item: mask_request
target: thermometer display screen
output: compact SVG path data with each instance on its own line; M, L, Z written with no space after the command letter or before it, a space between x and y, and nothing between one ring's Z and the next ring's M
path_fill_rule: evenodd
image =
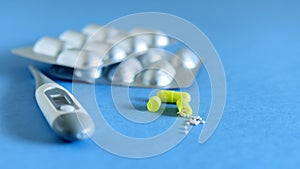
M52 94L54 95L50 95L54 102L58 105L68 105L72 103L64 96L66 95L60 94Z
M45 95L47 96L49 100L56 109L60 110L60 107L66 105L70 105L76 108L77 109L78 107L74 103L68 94L63 90L58 88L54 88L54 89L47 90L45 91Z

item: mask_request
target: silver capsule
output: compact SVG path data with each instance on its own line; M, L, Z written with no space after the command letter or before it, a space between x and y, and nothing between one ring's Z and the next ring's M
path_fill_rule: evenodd
M168 36L167 36L162 32L158 30L153 29L141 28L135 28L137 29L133 29L130 33L134 36L135 41L139 42L143 42L142 41L149 47L162 47L166 46L170 43L169 40Z
M70 49L66 49L60 53L56 61L57 63L57 64L75 68L82 68L97 67L101 61L97 55L91 52L84 50Z
M61 52L62 48L63 50L64 42L58 39L50 37L44 37L37 41L33 48L33 51L36 53L46 55L52 57L57 57L57 55Z
M115 62L120 61L126 58L127 56L126 48L125 50L122 46L116 45L118 46L113 46L111 49L109 57L105 58L107 60L111 60Z
M90 35L94 34L97 30L101 28L101 25L95 24L90 24L86 26L82 29L82 31L83 33L90 36Z
M153 40L153 34L152 34L154 31L150 29L140 28L136 28L132 30L131 29L130 33L133 37L135 40L139 40L145 42L146 45L148 46L152 46Z
M111 45L105 42L88 42L88 44L87 42L83 48L85 50L92 52L97 55L100 59L101 60L108 57L110 53L111 47Z
M136 75L142 70L142 66L141 64L136 58L132 57L123 62L118 66L114 68L109 72L108 77L112 82L125 83L131 83L133 82Z
M153 42L152 42L153 40L151 32L153 32L152 30L148 29L141 28L137 28L130 31L130 34L133 39L133 51L136 53L141 53L145 52L152 46Z
M59 38L61 40L65 42L64 47L67 48L78 48L78 49L82 47L84 44L86 40L86 36L82 33L81 32L73 31L69 30L71 31L66 31L61 34Z
M111 45L105 42L89 42L84 45L83 49L94 53L98 55L100 57L98 58L103 58L108 55L109 52L111 48Z
M172 65L165 60L161 60L154 63L152 63L148 68L147 66L147 70L143 71L142 76L142 81L145 85L150 86L166 86L170 84L173 80L175 76L176 72L176 71Z
M112 33L108 36L107 41L107 43L111 44L111 49L112 47L110 54L110 59L115 61L119 61L122 60L127 57L127 53L128 55L131 51L132 53L132 46L131 39L127 39L128 34L120 31L116 32L117 30L114 31L114 33Z
M156 48L152 48L154 49L149 49L146 53L139 56L138 58L141 62L144 67L146 67L160 60L168 60L170 56L169 56L167 52L162 49Z
M111 34L113 35L109 35L107 39L107 42L111 44L112 44L113 48L119 48L121 49L126 52L123 54L127 54L131 53L133 49L132 40L132 39L128 37L128 34L124 32L119 31L117 32ZM124 57L125 59L126 55ZM120 57L117 58L120 59Z
M142 53L146 52L149 48L148 44L147 43L147 42L140 38L134 38L133 41L133 45L132 49L134 53Z
M158 31L158 33L157 31L153 38L153 43L154 47L164 47L168 45L169 45L170 41L169 37L164 34L163 33Z
M113 27L107 26L106 25L107 33L106 40L105 41L109 42L113 37L118 36L121 34L126 33L122 31Z
M179 66L183 66L189 69L192 69L196 67L201 63L200 58L189 49L185 48L182 48L177 52L176 56L172 58L171 62L174 66L178 67Z
M74 75L76 79L82 79L84 81L92 82L94 80L100 77L101 77L102 69L103 68L93 68L89 69L74 69Z
M106 27L101 26L96 24L91 24L89 25L88 25L82 29L82 32L86 35L87 35L88 38L87 38L89 42L94 41L105 41L107 37L108 32L108 28Z

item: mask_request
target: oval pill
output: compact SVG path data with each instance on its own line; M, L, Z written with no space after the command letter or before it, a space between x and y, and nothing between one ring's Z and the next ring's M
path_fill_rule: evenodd
M49 37L44 37L37 41L33 48L33 51L36 53L45 55L51 57L57 57L58 54L62 51L64 43L63 41L55 38Z
M84 44L86 40L86 36L82 33L81 32L73 31L69 30L64 32L60 35L59 39L65 42L64 47L65 45L65 48L69 49L76 48L81 49Z
M168 61L164 60L160 60L156 62L155 62L150 65L146 67L144 67L145 69L145 71L143 71L142 78L143 85L144 84L148 86L166 86L170 84L173 80L176 74L176 70L174 68Z
M108 75L108 77L112 82L123 83L130 83L134 82L135 78L136 75L142 70L142 66L140 62L135 58L134 57L127 59L128 60L122 62L119 66L114 68L116 69L111 69Z
M183 48L181 49L177 52L177 56L179 57L174 57L176 60L176 58L180 60L181 61L183 66L189 69L193 69L197 67L201 62L199 56L198 56L189 49L187 48Z
M157 95L161 100L163 102L172 103L176 103L178 99L183 98L181 99L185 99L188 103L189 102L191 101L191 97L189 93L185 92L180 92L169 90L161 90L159 91L158 91Z
M159 110L161 103L161 99L157 96L152 96L149 100L147 104L147 109L152 112L157 112Z

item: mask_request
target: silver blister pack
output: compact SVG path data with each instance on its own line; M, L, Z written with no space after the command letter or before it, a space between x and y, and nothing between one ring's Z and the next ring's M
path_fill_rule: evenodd
M98 25L88 25L80 31L65 31L57 38L44 36L32 46L13 50L13 53L24 57L53 65L49 71L50 76L66 80L70 80L90 83L140 87L159 88L178 88L187 87L191 85L201 65L200 57L187 48L182 46L174 53L163 48L178 42L157 30L141 28L136 28L127 32L111 27L102 27Z
M161 47L167 46L173 41L161 32L156 30L138 28L131 31L127 32L114 28L91 24L82 29L82 32L70 30L65 31L57 38L45 36L40 39L32 46L15 49L14 48L13 53L23 57L39 61L46 63L69 67L71 68L88 69L99 66L101 67L120 62L133 54L145 52L150 48Z
M165 50L157 48L151 48L146 52L127 59L120 63L114 64L108 66L91 69L75 69L59 66L52 66L49 73L52 77L83 82L99 84L103 84L140 87L155 88L179 88L188 87L192 84L195 77L201 66L201 62L198 56L188 49L186 48L182 48L175 54L169 52Z

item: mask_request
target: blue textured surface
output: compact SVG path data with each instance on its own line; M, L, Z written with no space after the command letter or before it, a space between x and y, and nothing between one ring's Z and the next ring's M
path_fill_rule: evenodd
M2 2L0 6L1 35L0 64L0 164L1 168L133 168L252 168L295 168L299 166L300 138L300 106L299 81L300 50L299 46L300 32L300 5L299 1L282 0L248 1L231 0L227 1L201 1L197 2L177 1L126 2L120 1L99 2L87 1L82 2L68 1L61 2L53 0L48 2L36 1L18 1ZM224 66L227 79L227 101L224 114L218 128L212 137L204 144L198 144L197 140L201 127L194 128L188 136L175 148L161 155L145 159L129 159L113 155L103 150L90 141L71 143L64 143L58 139L47 125L35 102L33 81L27 69L27 64L33 64L45 71L49 66L24 59L11 54L10 49L34 43L37 39L44 35L58 36L65 29L80 29L88 23L98 23L103 24L122 16L134 13L148 11L164 12L174 14L190 21L201 29L211 40L218 51ZM208 108L210 96L206 89L210 87L204 68L197 77L201 93L201 111L206 112ZM128 128L124 127L121 121L112 121L114 128L130 134L134 134L132 124L128 124ZM113 111L110 99L103 103L103 111L108 112ZM109 94L110 86L98 86L97 90ZM62 85L71 91L71 83L58 81ZM135 93L139 89L132 89L131 96ZM110 119L109 114L105 116Z

